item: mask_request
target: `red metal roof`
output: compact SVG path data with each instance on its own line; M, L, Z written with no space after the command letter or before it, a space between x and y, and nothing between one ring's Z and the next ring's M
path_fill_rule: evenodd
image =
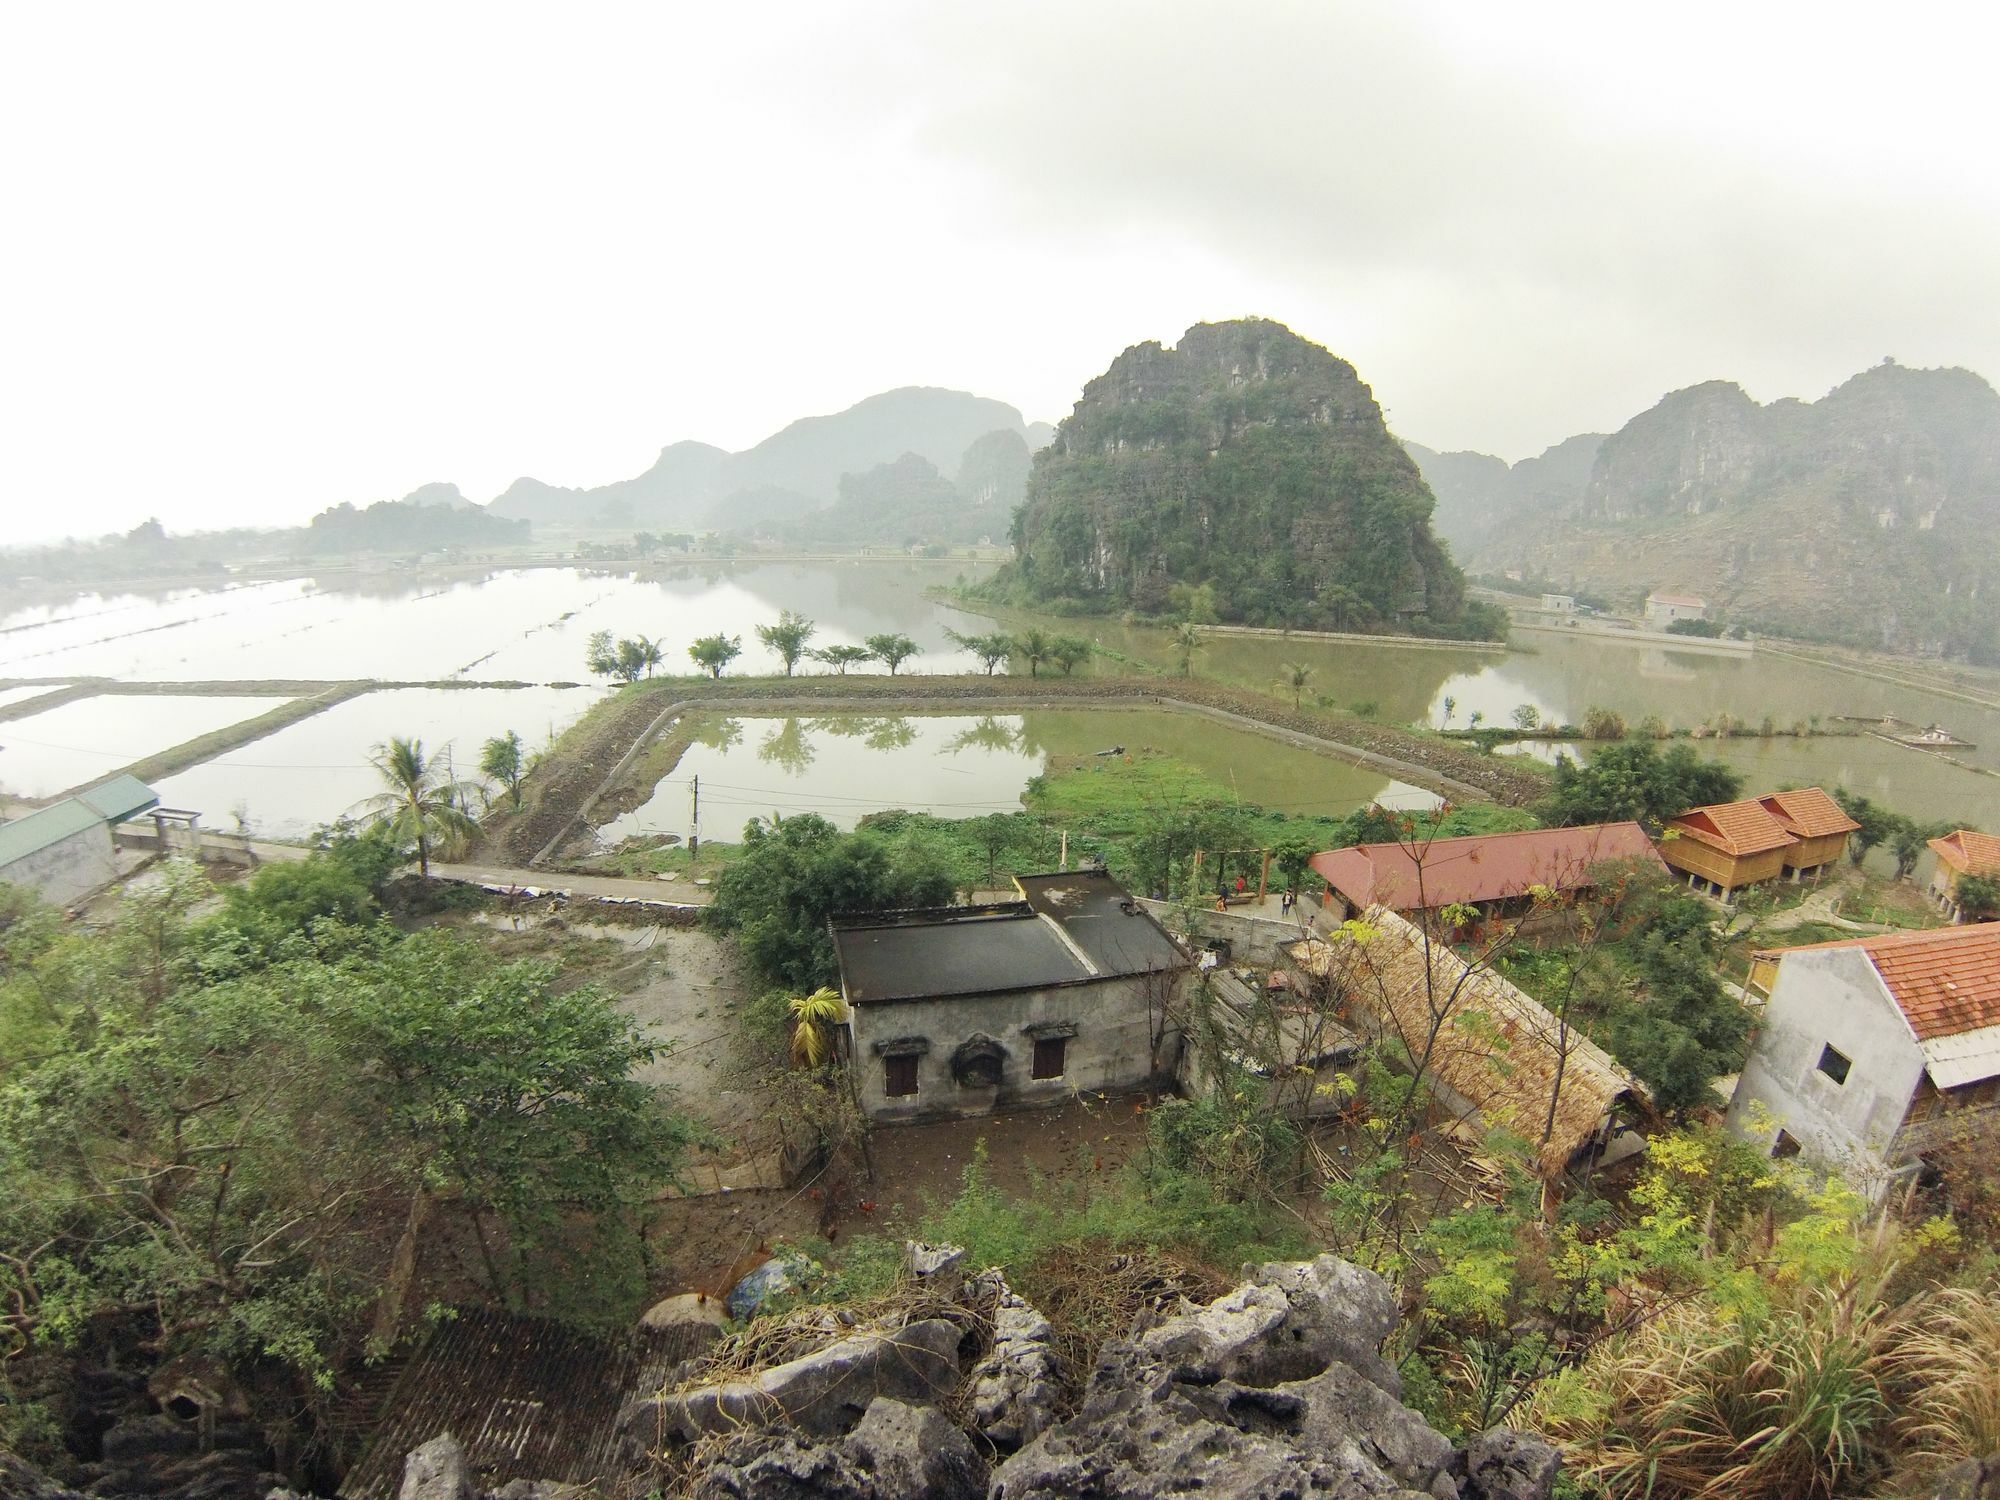
M1770 793L1757 800L1789 833L1802 840L1836 834L1850 834L1861 826L1843 810L1835 799L1819 786Z
M1665 866L1637 822L1438 839L1412 846L1394 842L1370 844L1315 854L1309 864L1350 904L1362 909L1377 904L1400 910L1428 909L1455 903L1477 903L1522 895L1535 885L1563 891L1588 885L1593 868L1609 861L1637 859L1664 874Z
M1990 875L2000 873L2000 837L1962 828L1942 837L1929 840L1928 845L1948 867L1962 874Z
M1746 856L1793 844L1797 840L1759 800L1752 799L1692 809L1668 821L1666 827L1679 835L1710 846L1734 857Z
M1865 951L1920 1041L1952 1036L2000 1025L2000 922L1831 941L1775 951L1780 960L1789 953L1856 947Z

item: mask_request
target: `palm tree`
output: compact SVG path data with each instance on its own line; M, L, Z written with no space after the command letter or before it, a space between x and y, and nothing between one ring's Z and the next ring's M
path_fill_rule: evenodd
M471 784L454 778L448 766L426 756L420 739L393 738L374 749L369 761L385 783L385 790L359 803L364 822L384 824L395 838L415 843L422 877L428 879L430 851L434 843L444 852L449 852L477 830L477 822L462 810L462 801L472 790Z
M1040 661L1048 659L1054 654L1052 641L1046 632L1039 628L1032 628L1015 638L1016 652L1027 659L1030 665L1031 679L1037 676Z
M809 995L793 997L788 1003L788 1008L795 1021L790 1050L795 1065L816 1070L829 1062L834 1052L834 1028L847 1019L847 1008L838 992L823 986Z
M1193 620L1181 622L1171 637L1171 643L1177 654L1181 676L1191 676L1192 655L1204 645L1204 640Z
M1457 705L1455 697L1447 695L1442 699L1443 720L1440 728L1448 728Z
M1280 686L1291 691L1294 697L1295 712L1301 707L1303 691L1313 674L1314 669L1308 664L1288 662L1281 664Z

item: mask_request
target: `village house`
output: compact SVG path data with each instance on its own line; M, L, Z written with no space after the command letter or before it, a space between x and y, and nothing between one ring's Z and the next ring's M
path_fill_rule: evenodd
M1796 1156L1839 1171L1877 1202L1895 1182L1913 1179L1927 1150L1969 1110L1992 1111L2000 1102L2000 923L1863 937L1792 948L1760 957L1777 965L1768 1003L1729 1110L1728 1127L1780 1158Z
M1835 864L1847 847L1849 836L1860 829L1860 824L1848 815L1832 796L1818 786L1766 794L1756 800L1794 840L1783 852L1781 864L1782 872L1796 884L1809 877L1816 879L1829 867Z
M1927 842L1936 859L1927 888L1932 900L1956 921L1964 920L1957 886L1961 878L1967 876L1990 878L2000 877L2000 837L1965 828Z
M118 876L112 827L158 804L154 790L129 775L121 775L0 826L0 881L29 889L49 904L67 906L106 886Z
M1602 1163L1622 1127L1647 1109L1647 1090L1605 1051L1488 966L1470 963L1396 913L1377 906L1361 915L1362 934L1347 930L1295 944L1292 957L1301 972L1329 985L1338 1016L1360 1036L1389 1042L1407 1058L1425 1058L1425 1080L1442 1106L1477 1129L1502 1127L1530 1144L1538 1172L1546 1182Z
M1656 592L1646 597L1644 609L1644 622L1650 629L1663 630L1678 620L1703 620L1706 614L1706 602L1698 597L1674 593Z
M1686 877L1690 887L1729 903L1743 886L1776 879L1784 872L1786 853L1797 840L1760 800L1750 799L1695 808L1667 821L1658 850L1668 866Z
M854 916L830 924L848 1018L847 1052L861 1109L876 1122L976 1115L1003 1108L1056 1104L1079 1092L1127 1092L1168 1084L1179 1061L1180 1036L1172 1005L1193 960L1140 905L1101 869L1015 877L1022 900L997 904Z
M1544 592L1541 596L1540 608L1545 612L1560 613L1576 613L1577 606L1575 598L1569 595Z
M1329 886L1329 914L1337 920L1377 905L1408 915L1454 906L1475 908L1478 923L1526 915L1536 906L1539 891L1573 894L1597 885L1609 866L1636 867L1664 876L1667 868L1637 822L1617 823L1416 841L1367 844L1314 854L1309 865Z

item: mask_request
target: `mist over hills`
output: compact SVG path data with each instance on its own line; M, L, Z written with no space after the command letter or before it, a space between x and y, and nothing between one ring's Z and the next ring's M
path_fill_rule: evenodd
M904 541L903 527L917 524L916 539L969 540L992 529L987 520L965 521L940 491L920 500L912 488L924 476L904 460L914 459L936 477L960 472L977 445L999 434L1015 441L1024 452L1053 433L1046 423L1030 426L1012 405L964 392L928 387L907 387L871 396L839 413L802 418L737 454L695 441L670 444L645 474L589 488L562 487L529 477L518 479L488 507L497 516L555 525L639 525L681 530L770 531L878 541ZM993 491L968 506L988 515L1001 504L999 531L1020 494L1016 483L1009 498ZM896 496L892 508L900 521L866 508L870 486ZM989 491L993 476L983 469L974 475L975 488Z
M1915 369L1884 360L1813 403L1789 398L1761 404L1732 382L1712 381L1671 393L1608 437L1580 436L1511 468L1495 458L1408 446L1439 496L1438 524L1459 558L1478 572L1518 571L1527 580L1602 593L1629 604L1656 587L1696 592L1723 620L1773 632L1870 646L2000 661L2000 618L1992 591L2000 582L2000 396L1981 376L1961 368Z

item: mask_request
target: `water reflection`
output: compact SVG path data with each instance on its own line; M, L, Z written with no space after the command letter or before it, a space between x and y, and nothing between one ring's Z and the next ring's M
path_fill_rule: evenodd
M815 749L806 735L804 722L795 718L787 718L778 726L765 735L756 751L759 760L773 765L793 776L803 775L816 758Z

